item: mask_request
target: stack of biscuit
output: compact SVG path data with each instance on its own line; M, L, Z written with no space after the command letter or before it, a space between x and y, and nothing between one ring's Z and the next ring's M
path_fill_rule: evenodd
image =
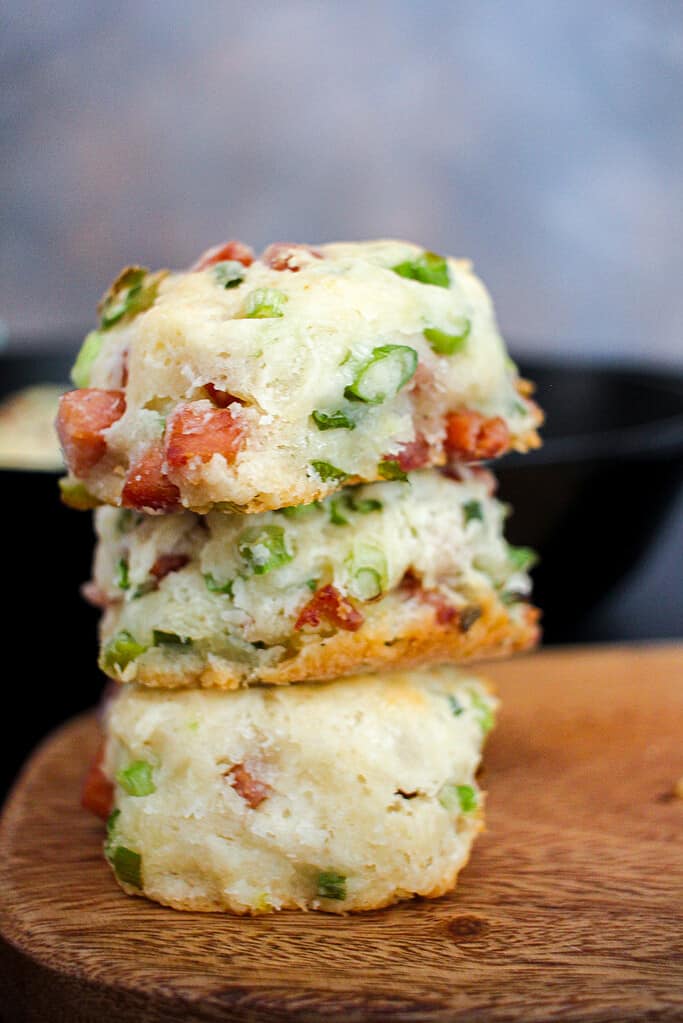
M502 531L507 510L496 498L494 477L480 463L537 445L541 414L504 349L488 294L467 263L437 255L402 241L322 245L272 245L259 257L235 241L210 250L186 273L125 269L101 301L99 328L87 336L72 372L76 389L62 398L57 426L69 474L61 483L64 501L78 508L94 508L98 541L88 597L102 608L100 668L119 684L105 702L103 751L85 781L84 804L107 819L105 854L122 888L177 908L255 913L293 907L339 912L375 908L415 895L436 896L453 887L482 823L483 795L475 781L485 736L493 725L496 703L489 686L461 665L530 648L538 640L537 611L529 604L532 551L507 544Z

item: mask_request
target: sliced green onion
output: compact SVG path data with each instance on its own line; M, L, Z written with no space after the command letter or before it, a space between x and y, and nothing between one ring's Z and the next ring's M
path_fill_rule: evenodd
M246 297L245 318L277 318L284 316L283 307L287 299L287 295L275 289L265 288L255 290Z
M462 316L462 324L458 331L451 333L435 328L427 328L422 332L434 353L442 355L452 355L461 351L464 347L471 330L471 321Z
M227 260L215 264L212 269L215 280L221 286L226 289L230 289L236 287L243 281L245 274L245 267L238 261Z
M341 526L345 526L349 524L349 521L342 512L345 505L345 502L343 498L338 498L331 501L329 506L330 514L330 522L335 525Z
M334 429L343 429L354 430L356 427L356 423L342 411L338 410L328 413L316 410L312 412L312 417L318 428L324 431Z
M117 564L117 570L116 583L117 587L123 590L127 590L130 588L129 571L128 561L124 558L120 558Z
M319 580L311 578L306 581L306 585L311 592L315 592L318 587Z
M394 397L402 387L406 385L413 376L417 368L419 354L409 346L389 344L375 348L370 358L359 369L352 384L345 388L345 396L349 399L371 404L380 404Z
M532 548L524 546L515 546L508 544L508 558L516 571L527 571L537 564L539 559L538 555Z
M353 582L353 592L356 597L361 600L366 601L372 600L381 594L382 590L382 581L380 573L376 570L370 567L364 567L359 569L354 573Z
M249 528L243 531L238 539L238 550L244 561L248 563L255 575L263 575L293 560L293 554L288 549L286 543L285 532L282 527L273 525L263 525Z
M466 785L459 785L451 783L446 783L441 789L437 797L440 804L447 810L451 812L459 810L464 813L469 813L476 809L478 803L477 792L472 786Z
M463 608L459 616L459 627L462 632L466 633L482 615L482 609L479 605L471 604Z
M465 813L469 813L476 809L478 803L477 792L472 786L466 785L456 785L458 799L461 810Z
M341 901L346 899L346 877L333 871L327 871L318 873L317 882L317 895L322 898Z
M233 595L233 586L234 580L230 580L224 583L217 581L211 573L205 573L203 577L207 588L210 592L215 593L227 594L232 597Z
M142 582L135 590L132 595L131 599L136 600L158 589L158 581L154 578L149 578Z
M122 630L115 635L105 647L103 653L103 663L106 668L124 670L126 666L147 650L149 645L139 643L127 630Z
M484 735L491 731L495 723L495 717L494 712L490 705L486 702L477 690L470 689L469 693L472 707L475 711L475 715Z
M380 477L387 480L392 480L407 481L408 477L406 473L401 467L397 460L385 460L379 463L377 471Z
M148 796L156 791L156 786L153 779L153 766L145 760L139 760L131 763L125 768L120 770L116 776L116 780L129 795L136 797Z
M341 483L349 477L347 473L328 462L315 460L310 463L312 467L322 482L326 482L331 481Z
M371 600L380 595L387 584L388 572L385 554L379 549L366 544L359 544L354 553L351 566L352 583L350 588L353 596L365 601Z
M104 339L103 334L99 331L92 331L85 337L70 374L72 381L77 388L85 388L89 387L91 369L101 349Z
M307 517L313 512L321 510L321 505L318 500L308 504L285 507L277 510L286 517L294 519Z
M145 515L135 512L129 509L121 509L118 514L116 527L119 534L125 534L129 532L144 521Z
M377 511L382 510L383 505L380 500L373 498L357 498L351 492L347 495L348 504L352 511L362 514L368 514Z
M111 862L118 879L124 883L140 889L142 888L142 881L141 870L142 862L140 854L129 849L123 846L117 846L113 851L111 855Z
M463 713L465 708L459 700L453 695L449 695L448 700L449 706L454 716L459 716Z
M356 498L350 488L338 497L329 502L330 516L330 523L337 525L349 525L347 513L352 512L362 514L368 514L382 509L382 502L373 498Z
M91 510L100 506L102 502L89 492L82 483L73 481L68 477L61 477L58 482L62 502L69 507L76 510Z
M101 312L101 329L105 330L111 327L125 316L131 309L139 298L146 272L143 268L132 268L124 273L115 283L104 302Z
M193 645L193 640L188 637L182 637L175 633L155 629L153 632L153 645L158 646L162 645L188 647Z
M450 284L449 272L446 260L441 256L433 252L425 251L422 255L413 260L407 260L393 267L393 271L402 277L418 281L422 283L448 288Z
M107 858L111 858L117 821L120 816L120 809L114 809L110 814L106 822L106 837L104 850Z
M105 298L101 307L101 315L100 330L107 330L125 317L132 317L152 306L157 296L158 286L163 274L150 274L146 268L132 267L123 272L113 285Z
M471 500L463 504L463 512L466 525L471 521L483 521L484 517L483 512L483 508L481 502L477 500Z

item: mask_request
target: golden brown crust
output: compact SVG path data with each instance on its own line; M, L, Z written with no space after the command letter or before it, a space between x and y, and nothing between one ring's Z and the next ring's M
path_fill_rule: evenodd
M183 506L199 515L205 515L217 510L236 512L249 515L270 511L276 508L295 506L312 503L317 500L321 500L330 495L329 487L319 484L311 477L293 487L279 489L276 503L272 494L263 492L244 504L202 502L194 495L183 499ZM522 454L542 447L542 440L535 428L512 438L510 450ZM376 473L371 476L348 476L344 482L344 487L380 482L385 478ZM430 454L428 468L443 468L449 461L445 452ZM536 415L536 427L541 427L544 420L543 411L532 402ZM104 499L115 505L120 506L120 498L113 493Z
M431 889L415 893L398 890L383 898L358 900L353 905L345 907L339 903L330 901L326 902L320 901L314 906L303 901L292 900L282 904L277 908L258 910L236 902L228 897L222 901L203 896L192 899L177 899L153 892L142 890L121 882L114 873L116 881L126 894L147 898L160 904L179 911L198 912L220 912L243 916L260 916L279 911L312 911L346 915L386 908L399 902L418 897L431 899L439 897L455 889L460 872L468 865L475 838L484 829L483 810L483 801L484 793L481 793L481 806L471 832L469 845L462 861L447 874Z
M158 688L197 687L231 689L250 683L287 684L299 682L328 680L368 671L409 668L430 663L460 663L510 655L534 647L540 638L539 611L531 605L526 606L522 615L512 618L507 607L494 595L481 602L481 616L463 633L456 620L444 625L436 621L433 608L413 598L396 594L371 608L362 628L356 632L338 631L331 635L306 635L300 649L290 657L276 664L253 668L221 660L183 671L180 659L177 671L140 662L134 681L141 685Z
M511 449L519 453L525 453L540 448L543 443L536 429L534 429L522 435L514 440ZM539 426L541 425L544 417L539 408Z

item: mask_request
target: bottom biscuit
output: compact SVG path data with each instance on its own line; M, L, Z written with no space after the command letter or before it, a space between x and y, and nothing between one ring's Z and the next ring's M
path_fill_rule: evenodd
M379 908L414 895L437 896L453 887L483 822L483 796L475 780L485 736L493 724L496 702L485 683L470 674L443 666L324 684L253 688L232 693L188 690L170 692L125 686L109 702L105 716L105 744L98 785L87 786L85 803L109 813L105 853L122 888L182 910L226 910L243 915L295 907L339 913ZM102 781L111 784L112 807L102 806ZM99 791L98 807L87 794Z

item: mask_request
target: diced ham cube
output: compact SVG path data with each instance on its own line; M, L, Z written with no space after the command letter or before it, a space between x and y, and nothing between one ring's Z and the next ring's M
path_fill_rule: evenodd
M234 403L244 405L245 403L242 399L234 395L227 391L219 389L212 383L206 383L205 389L214 405L220 408L225 408Z
M365 617L332 585L326 585L315 592L314 596L309 600L300 613L295 624L295 629L300 630L306 626L318 627L324 618L331 624L339 628L349 631L357 631L363 623Z
M447 625L459 618L459 611L446 598L440 591L423 587L420 579L409 570L401 580L401 589L422 602L430 605L434 608L436 621L441 625Z
M424 398L433 390L435 382L435 376L434 371L427 366L423 361L419 361L415 372L408 388L417 396Z
M107 446L103 433L124 415L126 405L123 391L94 388L83 388L62 395L56 422L56 428L68 467L74 475L82 477L87 475L106 453Z
M225 775L235 790L248 804L253 809L257 808L268 796L271 790L269 786L251 774L244 764L240 763L232 767Z
M121 501L123 507L160 512L170 512L178 509L180 505L180 493L178 487L168 479L164 471L164 452L162 442L158 441L149 447L144 453L130 468L122 490Z
M202 271L209 268L219 262L228 261L236 261L247 267L253 263L255 256L251 247L237 240L232 240L212 247L205 251L190 268L190 272Z
M261 256L261 261L275 270L296 272L300 270L299 257L302 252L306 253L317 259L323 259L322 253L307 245L280 242L269 245Z
M108 608L114 602L93 580L81 585L80 592L84 599L92 606L104 610Z
M436 620L438 624L443 625L449 624L458 617L458 610L446 600L446 598L438 591L435 590L431 591L425 591L425 600L434 607Z
M150 570L150 574L159 582L169 574L183 568L190 560L188 556L183 554L165 554L158 557L155 561Z
M502 454L510 448L510 434L506 422L500 417L487 418L475 411L466 410L456 413L449 413L446 418L446 437L445 446L447 454L454 460L475 461L490 459Z
M243 426L233 415L231 408L198 408L189 404L180 404L168 420L166 435L166 459L171 475L184 469L191 460L197 459L206 463L216 454L222 455L229 464L233 462L243 442Z
M430 446L424 437L418 435L415 440L404 444L395 456L385 456L388 458L394 458L398 463L401 470L408 472L425 467L430 462Z
M466 466L456 463L444 466L439 470L445 477L461 482L467 482L472 480L485 486L487 496L493 496L497 488L497 482L492 472L488 469L479 465L472 465Z
M114 792L114 786L105 775L102 767L104 758L104 743L102 743L86 774L83 785L81 796L81 804L83 808L90 811L105 821L112 812Z

